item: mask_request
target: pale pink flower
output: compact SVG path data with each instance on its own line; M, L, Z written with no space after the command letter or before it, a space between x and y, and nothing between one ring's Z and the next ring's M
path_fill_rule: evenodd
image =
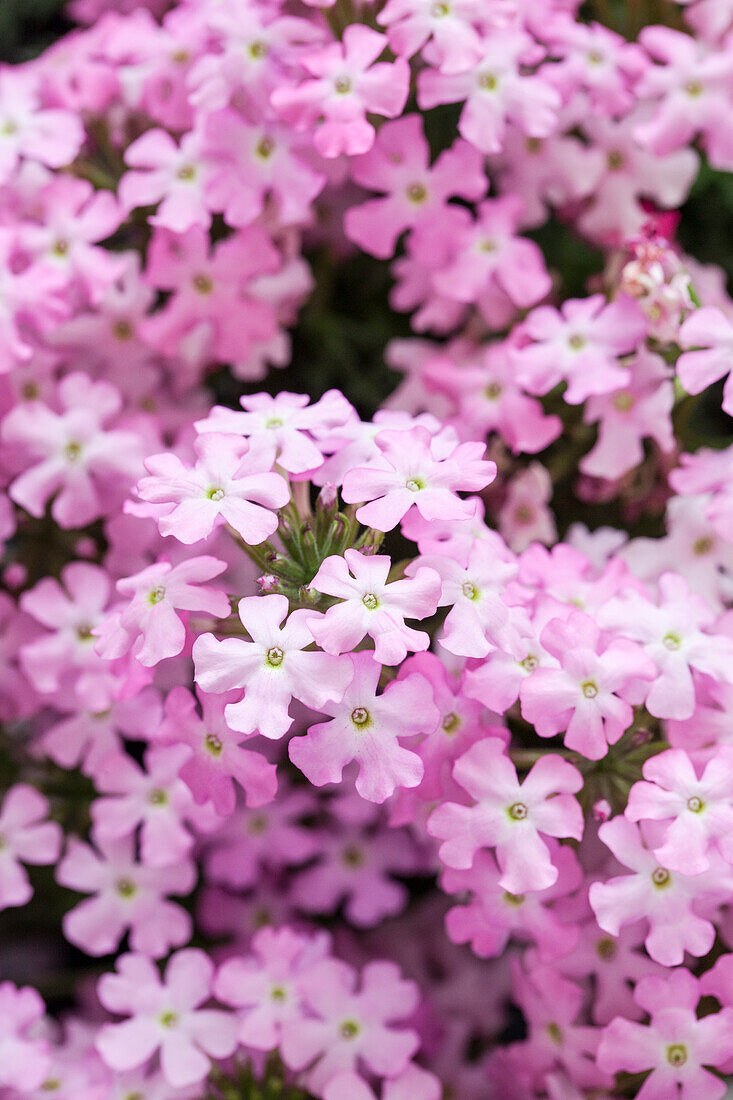
M482 40L476 28L486 14L487 0L454 0L449 4L436 4L434 0L389 0L377 14L377 22L386 28L390 46L397 55L410 58L430 40L431 58L445 74L468 70L479 61L482 53Z
M635 643L624 638L615 639L602 648L601 632L595 621L583 612L573 612L567 620L553 619L542 629L541 640L543 647L560 662L560 669L537 668L521 683L520 696L523 716L534 725L537 733L544 738L564 733L564 744L592 760L598 760L607 754L608 746L616 743L633 721L633 709L626 697L639 681L654 679L657 670L654 664Z
M128 603L112 611L93 632L97 640L96 650L108 660L120 657L128 652L145 667L152 667L162 660L175 656L183 650L186 639L186 622L177 612L202 612L218 618L226 618L231 610L225 591L205 584L226 570L226 563L207 555L187 559L174 567L169 561L159 561L131 577L118 581L116 586L121 595L129 598Z
M648 976L637 983L634 998L651 1018L646 1026L617 1016L605 1029L598 1050L598 1063L605 1070L614 1074L623 1071L634 1075L651 1071L637 1094L638 1100L660 1100L673 1095L681 1100L720 1100L726 1093L725 1082L704 1067L722 1067L733 1055L733 1009L726 1008L698 1019L696 1010L703 990L700 980L683 968L677 968L664 977Z
M676 966L683 962L685 952L700 958L708 953L715 938L715 929L709 918L716 906L729 899L733 885L733 872L718 858L709 871L693 876L682 875L660 865L653 851L644 842L640 828L619 814L599 827L599 837L629 873L591 884L589 894L590 903L601 928L614 936L626 925L643 919L649 922L645 945L650 957L664 966Z
M272 93L271 102L282 118L299 130L315 129L313 141L316 149L323 157L332 158L344 153L351 156L367 152L374 142L375 129L365 116L367 112L393 118L401 114L409 92L409 66L404 59L374 64L387 45L386 37L357 22L346 27L342 42L335 42L301 57L301 64L311 77L296 87L281 85Z
M347 504L368 501L355 514L361 523L388 532L415 506L425 520L443 519L457 521L471 519L475 511L475 501L458 498L457 490L476 491L491 483L497 473L494 462L481 460L486 448L482 443L461 443L446 456L436 456L431 436L426 428L419 426L407 431L383 431L374 439L381 453L369 466L355 468L348 472L344 480L342 495Z
M23 1094L42 1086L51 1065L50 1053L47 1042L38 1035L38 1026L45 1016L45 1006L38 992L30 987L19 988L8 980L0 983L0 1086Z
M125 163L133 170L125 173L119 182L119 198L128 212L137 207L145 207L159 204L157 212L150 217L149 223L167 228L176 233L184 233L195 227L208 230L211 222L211 212L206 197L206 186L209 167L202 153L200 136L196 133L185 134L178 145L166 131L157 128L148 130L128 146L124 154Z
M490 737L473 745L454 765L454 777L475 801L473 806L445 803L433 812L428 824L429 833L442 840L439 857L446 865L460 870L470 868L477 851L485 847L494 847L502 875L499 885L512 893L547 889L558 880L558 871L552 861L548 847L540 835L572 837L579 840L583 832L583 816L578 802L572 795L581 789L584 782L579 771L560 757L549 754L537 760L521 785L502 739Z
M728 376L723 391L723 410L733 417L733 382L730 375L733 350L733 324L718 307L712 306L695 310L683 323L679 331L679 344L684 349L675 366L679 380L687 393L698 394L724 376Z
M313 613L306 610L297 610L288 616L288 598L275 594L259 597L247 597L239 600L239 616L252 641L230 638L218 642L211 633L199 636L193 646L196 681L204 691L218 693L235 689L244 689L244 697L225 706L225 717L230 728L244 734L258 732L271 739L281 738L293 722L288 709L293 697L319 711L326 703L341 700L352 675L350 659L305 649L313 642L308 622Z
M80 902L65 914L62 925L66 939L89 955L100 956L114 952L128 930L132 949L157 958L187 942L192 932L192 919L182 907L168 900L167 895L188 895L196 883L196 870L192 861L180 859L175 865L164 867L147 865L136 860L134 836L121 839L97 841L97 849L73 837L69 839L65 855L57 867L56 878L60 884L78 892L94 895Z
M6 183L22 158L39 162L51 168L59 168L72 162L81 148L85 135L81 119L72 111L42 107L37 83L28 70L17 67L6 67L0 76L0 182Z
M187 949L171 955L162 981L156 966L147 958L138 954L126 954L117 960L117 974L103 974L98 987L100 1001L109 1012L132 1017L120 1023L103 1025L95 1042L105 1062L116 1071L135 1069L159 1051L163 1075L170 1086L180 1088L202 1082L211 1069L211 1059L227 1058L236 1048L236 1020L230 1012L198 1007L210 998L215 968L203 950Z
M401 738L432 733L437 726L439 715L431 701L428 681L417 673L390 684L381 695L376 695L381 668L367 652L352 654L353 678L340 703L325 703L321 709L331 716L331 721L311 726L306 736L292 739L289 744L289 757L316 787L341 780L343 768L354 759L360 765L355 787L362 797L377 803L383 802L399 787L416 787L423 776L423 765L419 756L399 743Z
M248 544L260 544L277 530L278 518L270 509L282 508L290 499L290 489L284 478L271 470L275 460L275 448L253 447L240 437L204 432L194 442L197 458L194 468L185 464L175 455L168 452L145 459L145 467L151 476L141 479L136 489L140 498L155 505L155 514L161 534L173 536L186 545L208 537L216 527L228 522Z
M63 832L57 823L46 820L49 812L49 803L43 795L32 787L22 783L17 783L8 789L0 806L0 909L25 905L33 895L33 890L22 864L27 863L35 865L54 864L59 857L63 840Z
M365 636L371 637L375 644L373 659L380 664L396 665L404 661L407 653L426 650L430 643L430 635L406 626L405 619L427 619L435 613L440 598L441 584L439 575L433 569L419 568L407 578L388 582L392 559L386 555L364 555L353 549L346 549L344 556L332 555L325 559L308 587L342 600L328 609L324 616L314 617L308 624L316 643L327 652L336 655L354 650Z
M387 961L373 961L364 966L358 986L356 970L340 960L326 959L315 962L301 978L300 987L311 1017L285 1022L280 1050L287 1066L300 1071L315 1062L305 1078L309 1087L320 1092L334 1076L362 1065L376 1074L393 1077L404 1071L420 1043L416 1032L398 1025L415 1011L419 1000L418 988L415 983L402 978L395 964Z

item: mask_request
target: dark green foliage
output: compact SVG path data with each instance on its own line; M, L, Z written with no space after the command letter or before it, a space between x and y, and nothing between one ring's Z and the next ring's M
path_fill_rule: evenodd
M65 0L3 0L0 4L0 61L8 63L18 63L36 56L63 34L70 29L71 25L64 17Z

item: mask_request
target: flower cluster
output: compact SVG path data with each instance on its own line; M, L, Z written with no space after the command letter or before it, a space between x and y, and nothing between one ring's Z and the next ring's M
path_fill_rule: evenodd
M0 1094L3 1100L217 1100L278 1095L289 1100L721 1100L733 1075L733 315L722 269L684 251L686 203L711 177L728 194L733 163L733 2L666 0L657 26L640 0L638 26L609 27L609 5L550 0L72 0L66 12L79 26L31 61L0 68Z

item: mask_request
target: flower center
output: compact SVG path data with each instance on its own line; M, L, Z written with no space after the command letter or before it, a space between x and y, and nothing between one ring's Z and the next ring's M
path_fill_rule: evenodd
M192 280L195 291L203 295L209 295L213 290L213 281L208 275L199 273Z
M508 892L504 892L503 897L504 902L509 905L517 908L524 904L526 897L524 894L515 894Z
M705 803L699 796L695 795L689 798L687 802L687 808L694 813L700 813L704 808Z
M153 588L149 594L149 602L154 605L162 601L166 594L166 588L162 585L158 585Z
M187 164L180 167L177 172L177 177L179 180L188 182L193 180L196 175L196 170L194 166L189 164Z
M448 4L439 0L437 2L433 3L430 10L430 15L434 18L442 18L446 16L450 13L450 8Z
M287 996L286 991L282 986L276 986L271 989L270 997L273 1002L280 1003L284 1002Z
M510 818L517 821L526 819L528 815L528 809L526 805L520 802L516 802L509 807L507 811Z
M703 556L709 553L713 547L713 541L711 537L707 536L703 536L695 540L693 547L694 554L698 556Z
M591 681L587 681L582 684L582 692L585 698L592 699L598 695L598 689L596 684Z
M486 387L484 391L484 396L488 399L493 401L498 399L501 396L502 388L500 384L496 382L491 382Z
M284 652L279 646L273 646L268 649L266 654L267 662L271 667L278 667L283 664L284 656Z
M172 1010L167 1010L162 1013L159 1018L159 1021L162 1026L168 1028L173 1028L179 1023L179 1014Z
M221 755L223 748L223 744L220 738L212 733L207 733L204 742L205 747L208 752L215 757L219 757Z
M607 158L607 166L610 171L619 171L625 164L623 153L617 150L608 151Z
M78 626L76 630L77 638L81 641L87 642L93 640L92 628L89 624L83 623Z
M694 98L698 98L703 94L704 88L701 82L692 80L686 83L684 89L688 96Z
M207 495L208 499L217 502L221 501L224 498L225 494L224 490L220 487L213 487L208 490Z
M424 488L424 483L419 479L414 477L407 479L406 483L406 487L409 491L413 492L417 492Z
M466 581L461 585L461 590L464 597L472 601L476 601L479 596L479 591L476 585L470 581Z
M362 602L365 607L370 610L374 610L380 605L377 597L374 593L368 592L362 598Z
M42 1091L47 1092L55 1091L61 1087L61 1080L57 1078L47 1078L41 1085Z
M120 319L114 323L112 330L115 338L121 341L126 341L131 339L134 331L131 323L125 319Z
M460 725L460 717L455 711L451 711L444 716L441 723L441 727L446 734L450 736L456 732Z
M270 158L275 148L275 142L268 136L263 136L257 143L255 147L255 152L261 159L266 160Z
M343 849L342 858L344 865L353 869L358 868L364 864L364 855L362 851L354 845L349 845Z
M525 148L528 153L532 154L536 154L540 152L543 146L542 140L536 137L528 137L525 141Z
M268 43L261 41L255 41L250 44L249 49L250 56L254 59L261 59L267 56L268 52Z
M522 668L529 673L533 671L538 667L540 662L536 656L532 655L529 655L520 662Z
M334 83L335 90L339 95L343 95L347 94L351 91L352 85L351 79L347 76L344 75L337 78Z
M360 1029L358 1024L353 1020L349 1019L342 1023L339 1029L341 1037L347 1040L352 1040L358 1034Z
M167 793L164 789L156 788L149 792L148 799L149 803L154 806L161 806L167 804Z
M582 334L572 334L568 339L568 344L571 349L575 350L579 350L586 346L587 340Z
M68 461L73 463L78 461L82 452L82 447L80 443L72 441L67 444L65 451L65 455Z
M121 878L116 882L115 887L117 892L121 897L126 898L132 897L136 892L136 886L134 882L128 878Z
M670 884L671 880L670 872L665 868L657 866L652 873L651 878L655 886L659 888L664 888Z
M52 248L54 254L61 257L67 255L69 248L69 243L64 239L57 239Z
M613 403L616 410L622 413L627 413L633 408L635 401L633 396L627 392L620 392L614 396Z
M599 957L605 961L609 961L614 958L617 952L617 946L614 940L610 937L603 937L596 942L596 950Z
M670 1065L675 1066L681 1066L685 1064L687 1060L687 1051L685 1045L681 1044L673 1044L667 1047L667 1059Z
M352 723L358 727L366 727L370 722L370 715L368 710L363 707L357 707L352 711L350 716Z
M427 198L428 193L426 187L421 183L412 183L407 189L406 193L409 200L414 203L417 204L424 202Z
M556 1046L560 1046L563 1040L563 1034L561 1029L557 1023L552 1022L547 1025L546 1030L549 1037Z
M515 521L520 524L528 524L533 520L534 514L531 508L528 505L524 504L518 506L515 510L514 515Z
M482 73L478 78L478 86L483 90L492 91L496 89L498 85L498 78L492 73Z
M267 816L261 813L252 816L247 823L247 830L250 835L261 835L266 831L268 823Z
M676 651L680 649L681 643L681 639L676 635L672 633L668 633L663 639L663 645L670 651Z

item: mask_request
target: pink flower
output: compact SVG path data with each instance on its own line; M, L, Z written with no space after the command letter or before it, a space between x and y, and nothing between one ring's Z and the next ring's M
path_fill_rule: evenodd
M353 179L363 187L386 193L386 197L369 200L363 204L349 208L344 219L344 228L348 237L366 251L381 258L391 257L394 253L398 237L407 229L438 219L447 220L456 210L446 202L451 195L478 202L486 193L487 181L480 154L466 142L458 140L438 158L431 169L429 146L424 136L421 116L413 114L383 125L371 150L353 161L351 171Z
M191 852L194 837L183 821L201 829L206 823L205 817L196 811L190 792L179 776L182 763L189 756L185 747L179 745L171 747L153 747L146 752L144 769L129 755L119 751L108 756L95 775L95 786L100 795L90 806L94 838L103 842L118 840L133 835L140 826L140 849L142 861L152 867L166 867L177 863Z
M733 382L729 373L731 369L731 356L733 352L733 324L718 307L711 307L696 310L684 321L679 331L679 343L684 350L677 363L676 368L679 380L688 393L697 394L728 374L723 393L723 410L733 417Z
M466 565L446 555L432 555L417 559L406 568L411 574L418 562L431 567L442 579L442 594L439 601L440 605L451 607L444 624L444 632L440 639L441 644L451 652L460 656L483 658L497 648L507 651L516 657L524 656L524 646L510 608L501 597L507 583L517 575L517 565L511 560L500 539L492 540L475 540Z
M517 236L522 213L522 199L514 195L485 201L478 206L476 221L467 224L453 235L453 257L443 264L433 280L435 289L450 299L465 303L481 302L482 297L502 295L521 310L536 304L549 293L551 283L541 251L533 241Z
M187 949L170 956L162 982L155 964L140 954L126 954L117 960L117 974L104 974L100 980L98 990L100 1001L111 1012L132 1017L124 1022L103 1025L95 1043L105 1062L116 1072L137 1068L159 1051L163 1075L170 1086L181 1088L201 1082L211 1070L211 1058L227 1058L236 1048L236 1021L230 1013L215 1009L202 1009L197 1007L210 998L214 971L213 965L203 950Z
M528 890L545 890L558 880L558 871L552 862L549 850L539 833L551 836L569 836L579 840L583 832L583 814L573 794L581 789L584 780L578 770L558 756L550 754L538 759L521 785L502 739L490 737L473 745L454 765L454 777L475 802L471 807L447 802L435 810L427 824L430 834L442 840L439 857L446 865L460 870L470 868L477 851L484 847L494 847L501 872L500 886L512 893L520 894Z
M30 70L6 66L0 78L0 182L6 183L22 158L38 162L52 168L59 168L72 162L81 148L85 135L81 120L73 111L42 108L37 82L31 75Z
M682 967L663 977L646 977L639 981L634 992L635 999L651 1018L646 1026L617 1016L605 1029L598 1050L598 1062L601 1068L611 1073L622 1071L633 1074L651 1072L637 1094L638 1100L661 1100L674 1095L682 1100L720 1100L726 1093L725 1082L704 1067L721 1067L733 1054L733 1009L727 1008L698 1019L696 1009L702 993L700 981Z
M414 505L425 520L442 519L456 521L471 519L475 511L475 501L465 501L457 496L457 490L476 491L491 483L496 475L495 463L481 460L486 448L480 443L466 443L458 445L445 457L436 457L430 434L426 428L419 426L407 431L383 431L376 436L375 442L381 453L371 465L350 470L344 479L342 497L348 503L370 501L357 510L356 517L364 524L386 532L395 527Z
M716 616L704 599L692 593L684 579L676 573L664 573L659 580L659 608L638 593L630 592L613 599L600 609L598 619L600 625L641 643L645 652L657 669L646 700L646 708L656 717L681 720L692 716L695 706L695 687L692 674L693 669L720 682L733 683L733 640L724 634L705 633L704 628L713 627Z
M85 775L95 776L101 764L109 755L121 751L121 734L128 738L150 740L160 724L162 709L159 696L153 687L144 687L134 698L109 699L103 711L98 709L100 703L73 699L54 702L65 714L44 732L41 742L44 752L61 767L67 769L79 767Z
M439 600L441 588L440 576L433 570L419 567L411 577L387 582L392 560L386 555L366 556L353 549L346 549L344 556L332 555L325 559L309 586L317 592L325 593L342 601L308 623L316 643L327 652L336 655L354 650L366 635L374 640L374 660L380 664L397 665L405 659L408 651L424 651L430 646L429 634L408 627L404 619L426 619L435 613Z
M115 509L141 470L142 450L140 437L131 431L107 428L108 422L120 412L122 401L118 390L107 381L92 381L83 372L75 372L62 379L57 388L57 397L63 411L58 413L40 402L19 403L3 420L0 435L6 455L20 453L25 469L11 484L8 495L33 516L40 517L52 497L51 516L64 528L80 528Z
M45 1014L45 1006L38 992L30 987L19 988L8 980L0 983L0 1086L24 1094L42 1086L51 1064L47 1043L38 1036L38 1026L42 1021Z
M204 141L208 162L207 198L215 210L221 210L227 225L241 227L251 224L262 214L269 202L276 201L279 220L286 225L307 223L311 216L312 205L327 180L309 165L304 157L298 156L298 146L304 144L288 127L265 118L249 123L238 113L229 108L206 116L204 122Z
M650 66L642 77L637 89L637 95L657 101L656 107L648 121L637 124L635 132L639 142L659 157L692 143L697 132L702 134L709 161L714 168L730 171L733 166L733 147L728 120L730 88L733 81L733 59L729 50L710 48L687 34L662 26L648 26L643 28L638 40L659 64Z
M201 635L194 643L193 652L197 682L205 691L218 693L243 688L245 693L240 700L226 704L225 717L230 728L244 734L258 732L271 739L281 738L293 723L288 711L291 700L295 698L316 710L343 697L351 675L351 665L347 657L339 657L305 650L313 641L308 624L313 612L298 609L288 616L288 601L285 596L273 594L260 597L247 597L239 600L239 617L253 641L249 642L234 638L218 641L210 634Z
M54 822L44 820L49 814L49 805L47 799L32 787L22 783L17 783L8 789L0 807L0 909L25 905L34 894L22 862L35 865L54 864L59 857L63 840L63 833L59 825Z
M688 753L681 749L670 749L646 761L643 770L645 781L636 782L631 789L625 815L631 821L656 820L665 822L662 843L654 848L654 856L662 866L686 875L695 875L710 869L709 848L716 847L727 862L733 864L733 749L724 747L712 755L699 779Z
M438 725L438 711L431 702L429 685L421 675L415 674L390 684L380 696L376 695L381 668L368 652L352 654L353 678L340 703L326 703L322 709L333 717L331 721L311 726L306 736L292 739L289 744L289 757L316 787L341 780L343 768L354 759L360 765L355 787L362 797L381 804L399 787L416 787L424 774L421 758L398 742L403 737L431 733Z
M431 0L388 0L377 14L377 23L386 27L390 46L397 55L410 58L430 40L431 61L438 64L442 73L458 73L471 68L481 58L482 40L476 28L484 11L481 0L455 0L449 5L440 5Z
M350 24L344 30L342 43L335 42L301 57L301 64L313 79L307 79L297 87L280 86L272 93L271 102L280 115L298 130L315 129L314 146L323 157L332 158L344 153L350 156L367 152L374 142L375 129L366 119L367 112L393 118L401 114L409 92L409 66L402 57L393 62L374 64L387 45L385 36L361 24Z
M247 804L252 807L264 806L273 799L277 790L276 768L261 753L241 747L243 736L231 730L224 718L226 703L224 698L198 693L203 717L198 716L195 697L182 686L176 686L166 695L165 718L155 736L165 743L186 746L188 751L179 765L178 774L190 790L196 803L201 806L210 801L216 813L226 817L236 809L237 785L244 790Z
M582 881L582 870L571 848L554 843L550 850L553 863L558 870L558 878L555 884L543 890L519 894L509 893L501 884L502 875L492 854L484 850L478 852L471 867L463 870L448 868L441 873L441 888L448 894L462 894L467 901L453 907L446 915L446 930L450 939L457 944L470 943L474 953L481 957L496 957L502 954L511 940L536 944L540 961L547 962L570 953L575 946L578 934L576 924L564 923L551 902L575 891Z
M125 933L129 931L131 948L156 959L189 941L192 931L191 917L182 907L167 900L166 895L188 895L196 883L196 871L192 861L180 860L170 867L150 866L136 861L134 836L113 841L97 839L97 850L73 837L69 839L66 852L56 871L56 881L74 891L95 895L80 902L65 914L62 924L65 937L81 950L92 956L102 956L116 951Z
M176 233L184 233L193 228L209 229L211 221L210 209L206 199L207 165L202 154L200 136L195 133L184 134L179 147L166 131L157 128L147 131L129 145L124 154L125 163L133 169L122 176L119 186L120 201L127 211L160 203L157 212L149 219L151 224L164 227Z
M277 516L268 510L283 507L290 500L290 489L284 478L271 470L275 459L274 448L254 448L239 437L206 432L196 438L194 445L198 458L192 469L172 453L151 456L144 461L150 476L139 481L137 489L140 499L153 503L161 535L172 535L184 544L191 544L209 536L216 527L228 522L248 544L259 544L275 532L278 522Z
M685 951L698 958L706 955L715 940L715 928L708 918L712 909L729 898L733 885L733 874L719 858L709 871L693 876L686 876L661 866L652 850L644 844L639 826L618 815L599 827L599 836L621 864L630 869L631 873L591 884L589 894L590 903L601 928L615 936L624 925L643 919L647 920L649 925L645 946L652 959L666 967L682 964Z
M236 411L220 406L214 406L206 419L198 421L195 426L199 432L221 432L241 435L249 439L250 451L256 453L263 448L268 454L274 442L277 452L277 464L290 473L299 474L316 469L323 464L323 454L318 445L319 436L343 425L355 415L353 409L339 391L329 390L317 401L310 404L307 395L281 392L274 396L263 393L240 397L240 403L245 411Z
M526 73L526 67L541 59L542 52L535 39L520 27L492 27L480 41L481 54L467 71L456 73L424 69L418 79L418 104L422 110L429 110L440 104L466 101L458 125L459 133L485 154L501 152L506 125L512 125L531 137L542 138L556 130L561 100L557 91L540 73L532 75Z
M594 619L582 612L573 612L566 621L554 618L542 629L541 640L543 647L560 662L560 669L536 668L523 682L520 689L522 714L543 738L564 732L564 744L592 760L600 760L633 722L633 708L625 697L639 680L653 680L657 668L635 643L622 638L613 640L601 650L601 632Z
M563 380L568 384L563 396L569 404L580 404L592 395L611 392L631 381L629 369L618 364L618 357L633 352L646 336L646 322L637 304L624 296L608 304L602 294L585 299L572 299L565 302L559 312L547 305L533 311L522 324L520 331L534 342L515 350L513 355L520 383L533 393L546 394Z
M324 959L315 963L301 978L300 989L312 1017L288 1022L283 1025L281 1052L286 1065L292 1069L303 1070L315 1061L306 1078L308 1087L319 1092L338 1074L362 1064L374 1074L393 1077L404 1071L420 1040L414 1031L396 1025L415 1011L419 998L416 983L402 979L394 963L383 961L370 962L364 968L357 988L357 971L338 959Z
M237 1009L239 1022L238 1039L240 1043L258 1050L272 1050L280 1045L283 1029L290 1021L299 1022L306 1013L300 986L301 975L328 952L328 936L324 933L308 938L286 927L279 930L264 928L252 938L252 953L245 958L237 957L228 960L219 968L214 983L214 993L223 1002Z
M433 1074L414 1063L410 1063L404 1071L396 1077L385 1079L380 1100L440 1100L442 1093L441 1083ZM323 1092L323 1100L342 1100L347 1097L351 1100L376 1100L376 1096L362 1078L350 1071L333 1077L326 1086Z
M173 566L167 561L159 561L131 577L118 581L116 586L121 595L129 597L129 602L118 610L113 610L94 631L97 642L97 651L108 660L117 658L130 651L143 666L152 667L164 659L175 656L183 650L186 639L186 623L177 611L206 613L219 618L226 618L230 611L229 601L223 590L206 586L206 582L221 574L226 568L226 563L204 554Z
M551 477L547 469L540 462L534 462L514 476L509 484L506 497L499 514L499 529L513 551L519 554L535 541L550 545L557 541L558 534L553 513L549 505L553 492Z

